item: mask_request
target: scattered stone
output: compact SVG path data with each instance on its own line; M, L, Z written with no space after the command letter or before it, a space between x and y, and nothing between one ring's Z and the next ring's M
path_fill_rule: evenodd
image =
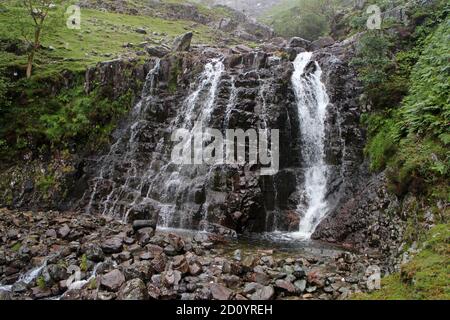
M178 270L179 271L183 274L187 273L189 270L189 266L184 256L182 255L178 255L180 256L175 256L173 259L172 266L174 270Z
M294 293L296 290L295 286L291 283L285 280L283 280L279 279L281 280L276 280L275 285L276 288L280 289L289 293Z
M103 287L110 291L117 291L122 285L125 281L125 277L121 271L120 273L120 271L116 269L102 276L101 277L101 282L100 282Z
M101 245L101 247L104 253L108 254L119 253L122 251L123 247L123 242L122 238L117 237L113 237L104 241Z
M242 255L242 253L240 249L236 249L238 250L235 250L233 254L233 258L237 261L241 261Z
M300 293L302 293L306 290L307 282L306 280L298 280L294 282L294 285L297 290Z
M262 288L257 290L254 294L251 295L251 300L271 300L274 298L275 294L274 288L271 286L266 286Z
M144 282L140 279L134 279L125 283L120 290L118 294L118 299L121 300L145 300L148 298L148 294L147 289Z
M102 249L99 245L95 244L90 244L86 250L85 252L86 256L87 259L92 261L95 262L99 262L103 261L105 257Z
M65 239L67 237L71 230L67 224L64 224L63 226L59 228L57 233L60 238Z
M134 30L136 31L134 32L141 34L147 34L147 31L143 28L138 28Z
M226 300L230 300L231 297L233 293L231 290L219 284L216 284L214 283L210 285L211 294L215 300L222 300L222 301Z

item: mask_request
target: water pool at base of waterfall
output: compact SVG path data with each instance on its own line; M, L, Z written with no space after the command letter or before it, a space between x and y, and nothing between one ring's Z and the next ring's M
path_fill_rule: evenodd
M240 234L235 238L224 238L224 242L217 247L230 255L236 250L241 250L247 252L254 252L267 253L271 252L276 256L284 256L297 255L310 257L325 258L332 257L344 251L348 251L348 249L336 244L327 243L322 241L307 239L298 237L296 233L282 232L268 232L264 233L254 233ZM204 231L199 231L182 229L166 228L158 228L157 233L170 233L186 237L194 238L197 234L210 235L216 236Z

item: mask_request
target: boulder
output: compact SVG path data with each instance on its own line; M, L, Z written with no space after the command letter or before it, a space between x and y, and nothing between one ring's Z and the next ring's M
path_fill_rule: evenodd
M156 221L148 220L136 220L134 221L133 222L133 230L136 231L137 231L144 228L151 228L155 229L156 225Z
M255 293L251 295L251 300L263 300L263 301L267 300L271 300L274 298L275 294L274 288L271 286L265 286L265 287L258 289Z
M119 253L122 251L123 247L123 239L118 237L114 237L107 239L103 242L102 241L101 247L104 253L108 254Z
M289 281L283 280L279 279L281 280L276 280L275 285L276 288L282 291L284 291L288 293L294 293L296 290L295 286L291 283Z
M102 276L100 282L101 286L105 288L110 291L115 291L119 290L119 289L125 281L125 277L122 272L116 269Z
M291 48L298 48L298 47L306 49L307 48L310 46L311 42L307 40L300 37L294 37L290 39L288 45Z
M311 51L315 51L332 45L336 42L334 40L332 37L326 36L328 37L320 37L319 39L312 42L309 48Z
M213 299L218 300L224 301L225 300L230 300L231 297L233 293L233 291L227 288L222 285L213 283L213 284L210 285L210 288Z
M186 33L177 37L174 41L172 48L173 51L176 52L189 51L193 34L192 32L187 32L189 33Z
M154 57L162 58L168 54L170 52L166 47L162 46L146 46L145 49L147 53L151 56L156 56Z
M67 224L64 224L63 226L58 229L57 233L60 238L65 239L67 237L71 230Z
M104 254L102 249L99 245L95 244L90 244L85 251L86 257L89 260L95 262L100 262L104 260Z
M134 279L125 283L121 288L118 294L118 299L121 300L144 300L148 299L148 294L146 286L144 282L140 279Z

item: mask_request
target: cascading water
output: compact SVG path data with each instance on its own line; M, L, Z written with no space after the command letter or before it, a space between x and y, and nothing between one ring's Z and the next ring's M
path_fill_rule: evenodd
M151 125L155 120L150 118L154 108L158 108L159 104L156 93L160 64L159 60L152 71L148 74L140 102L136 104L132 112L128 127L120 133L120 137L112 147L107 155L100 159L101 166L98 177L94 179L94 183L87 211L96 210L108 215L120 218L126 222L132 210L140 206L144 206L158 210L159 214L158 226L162 227L195 228L192 221L192 216L200 213L202 219L207 220L207 203L203 204L199 209L193 198L193 191L207 181L211 168L205 165L190 165L184 166L173 163L170 159L170 144L166 134L151 141L149 133L155 130ZM177 110L177 116L169 123L165 125L164 132L171 133L178 129L187 129L193 136L196 124L206 127L209 123L215 107L215 101L224 66L220 59L215 59L205 65L204 71L199 77L196 87L180 105Z
M324 150L325 138L325 125L326 113L329 100L325 87L321 80L322 71L317 62L312 61L312 52L305 52L299 54L294 62L295 70L292 77L292 82L295 93L299 116L302 144L302 155L304 162L305 169L304 174L304 189L307 200L307 208L300 220L299 229L295 236L309 239L317 226L327 214L327 202L325 198L327 190L327 167L325 163L325 154Z

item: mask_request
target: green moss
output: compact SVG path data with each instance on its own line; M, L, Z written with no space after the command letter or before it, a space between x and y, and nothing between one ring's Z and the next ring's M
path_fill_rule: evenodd
M48 196L48 191L55 187L56 183L56 179L54 175L53 174L49 174L45 175L46 174L38 176L36 183L36 186L40 193L41 192L44 196Z
M352 299L389 300L450 300L450 279L448 276L450 272L450 224L442 224L436 226L425 235L422 241L421 250L410 262L402 266L401 272L387 277L382 280L382 289L372 293L355 295Z
M97 289L98 286L96 278L93 278L89 283L89 288L90 290L94 290Z
M45 290L47 286L46 287L45 278L44 280L43 276L39 276L36 281L36 285L42 290Z
M15 243L11 249L12 251L17 252L21 249L22 245L21 242L17 242L16 245Z
M171 66L169 78L168 85L169 92L174 93L177 91L178 82L178 78L181 73L182 61L183 60L178 57L174 57Z
M88 260L86 254L83 254L81 258L80 267L81 271L86 272L88 269Z

